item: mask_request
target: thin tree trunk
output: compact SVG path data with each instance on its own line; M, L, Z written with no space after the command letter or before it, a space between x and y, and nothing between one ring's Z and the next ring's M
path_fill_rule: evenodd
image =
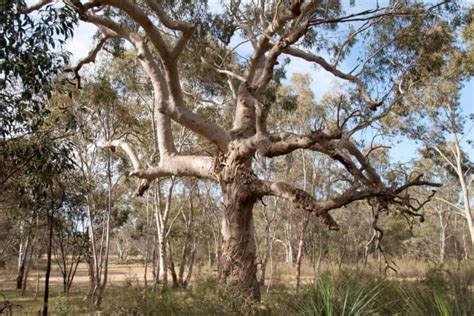
M463 157L460 147L459 142L457 135L454 131L455 131L455 125L454 118L452 118L453 130L453 134L456 157L456 172L458 176L462 191L464 211L464 216L465 214L466 221L470 235L471 241L471 247L474 247L474 224L471 212L470 202L469 191L466 181L465 173L463 171L462 161ZM455 113L451 112L453 115Z
M314 268L314 283L316 283L316 282L319 277L320 273L320 269L322 260L323 252L323 243L322 236L323 238L322 231L320 231L319 234L319 251L318 258L314 265L313 270Z
M101 270L100 268L101 277L98 283L98 291L96 292L96 296L94 304L96 308L100 308L103 297L107 283L108 279L108 265L109 261L110 239L110 219L112 208L112 184L111 161L110 151L107 156L107 173L108 183L107 206L107 210L105 222L105 249L101 248L101 254L104 249L104 253L103 260L101 256Z
M49 286L51 267L52 248L53 228L53 210L51 210L48 214L48 233L47 256L47 264L45 278L45 286L44 293L43 310L42 315L47 316L48 314L48 310L49 290Z
M148 282L147 275L148 267L149 247L149 235L150 237L149 230L149 205L148 196L147 194L146 203L146 226L145 230L146 234L145 253L144 272L144 285L145 291L147 290L148 286Z
M18 266L16 282L16 289L20 290L22 287L23 282L24 278L25 267L29 250L30 244L30 237L28 233L25 243L21 243L20 246L18 262Z
M36 260L36 274L37 280L36 278L35 294L33 299L36 300L38 296L39 290L40 279L39 264L39 255L38 258Z
M446 239L446 226L444 219L443 213L443 209L437 208L436 209L436 210L438 214L440 225L440 248L439 259L440 263L444 263L445 259Z
M302 260L303 257L304 241L306 230L309 223L311 213L307 213L303 216L305 216L304 221L302 224L300 232L298 246L298 250L296 260L296 266L295 285L295 289L296 293L298 293L300 288L301 270Z
M192 249L190 257L188 266L188 270L186 278L183 283L183 287L186 288L190 282L192 276L193 268L195 261L197 250L197 246L195 241L193 244L193 249Z
M29 252L29 255L26 263L26 267L24 273L22 285L21 290L21 296L24 296L27 286L30 268L31 266L33 253L33 249L32 248ZM33 243L35 238L33 238ZM30 246L33 247L33 246L34 245Z
M270 257L271 245L271 236L270 225L271 223L266 222L265 225L265 233L264 237L265 241L265 250L264 255L262 259L260 271L261 271L260 275L260 279L259 282L260 286L265 286L266 268L268 263L269 255Z
M303 260L304 241L306 233L306 230L308 226L310 218L310 213L306 213L304 216L304 220L301 227L299 236L298 245L298 250L296 260L295 290L298 294L300 287L301 272L302 258ZM302 158L303 180L303 190L306 191L307 189L307 182L306 161L305 152L301 150ZM314 194L314 187L313 192Z
M170 272L172 279L172 287L175 288L179 287L179 282L175 267L173 255L173 251L168 241L168 252L169 266Z

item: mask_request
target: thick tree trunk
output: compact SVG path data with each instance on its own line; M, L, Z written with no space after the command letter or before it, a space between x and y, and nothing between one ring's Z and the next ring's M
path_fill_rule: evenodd
M239 287L243 291L247 293L256 300L260 300L260 290L256 275L257 267L255 260L256 252L255 240L253 236L254 227L252 210L256 200L255 194L241 176L237 174L232 183L227 184L223 186L225 210L224 211L224 217L222 222L223 250L221 258L221 277L227 285Z

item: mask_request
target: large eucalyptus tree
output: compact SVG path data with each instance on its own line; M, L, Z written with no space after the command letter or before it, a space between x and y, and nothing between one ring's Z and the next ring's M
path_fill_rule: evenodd
M417 1L386 1L383 7L374 2L371 7L359 10L336 0L288 0L230 1L222 5L222 11L207 7L206 1L144 0L64 0L65 4L75 9L80 19L98 28L97 42L89 55L67 70L80 79L79 73L82 66L95 60L97 54L111 42L125 41L134 49L138 60L149 78L153 90L159 161L147 166L136 148L124 138L103 140L102 147L120 148L127 154L134 169L129 174L141 180L137 194L142 195L156 178L171 176L186 176L210 179L220 184L224 203L222 229L224 244L221 259L221 278L229 285L239 287L255 298L261 297L256 275L255 248L252 211L256 202L266 196L277 196L291 201L296 208L312 213L331 229L339 229L330 212L358 200L369 199L374 207L374 228L378 229L376 221L378 212L394 208L406 216L422 216L417 213L425 201L419 202L410 197L409 191L417 187L437 185L423 180L421 175L407 175L403 181L388 181L371 166L371 155L377 148L363 148L357 141L360 130L375 128L378 122L403 111L403 96L418 83L417 72L420 67L435 67L428 57L437 50L436 42L445 34L438 29L454 5L447 1L429 6ZM282 77L282 65L287 57L320 67L345 84L333 102L329 102L331 116L319 117L318 110L313 113L314 129L302 135L284 126L269 128L274 107L291 103L292 96L284 98L275 92ZM265 159L289 154L298 149L317 151L339 162L348 173L329 199L319 200L304 191L285 182L260 179L253 170L252 162L254 158L264 163ZM182 154L177 150L172 130L173 123L184 126L209 143L209 149L198 154ZM361 52L352 71L344 70L344 58L357 59L350 51L356 44ZM51 4L52 0L42 0L27 11ZM197 110L192 110L188 103L192 96L199 105ZM220 117L213 117L205 114L218 112ZM210 106L223 106L208 112Z

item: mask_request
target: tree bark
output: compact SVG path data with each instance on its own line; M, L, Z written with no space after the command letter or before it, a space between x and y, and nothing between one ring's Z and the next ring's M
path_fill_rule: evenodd
M21 243L20 246L18 261L18 267L16 281L16 289L22 289L23 281L24 280L25 268L29 251L30 245L30 236L28 235L26 239L25 243Z
M255 194L245 182L245 178L238 171L232 183L227 184L222 187L224 194L224 217L222 221L223 249L221 259L221 277L227 285L238 287L253 298L259 301L260 297L260 288L256 277L257 267L255 260L256 252L256 247L253 234L254 228L252 210L257 198Z

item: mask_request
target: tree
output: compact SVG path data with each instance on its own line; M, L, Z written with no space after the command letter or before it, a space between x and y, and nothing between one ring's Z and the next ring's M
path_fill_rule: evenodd
M386 6L346 13L340 1L266 1L252 2L230 1L222 14L206 13L206 1L162 1L98 0L90 1L70 0L65 3L74 8L82 21L94 24L98 29L97 43L88 56L70 69L78 79L81 66L94 60L107 41L125 40L131 45L152 86L154 98L156 132L158 141L159 160L147 168L131 142L124 138L108 139L101 144L106 148L120 148L128 155L133 168L130 174L141 180L137 193L142 195L155 179L170 176L191 176L216 181L222 189L224 205L222 225L223 243L220 274L223 281L242 290L255 299L261 297L256 274L253 210L255 203L266 196L280 197L293 203L294 207L314 214L332 230L339 227L329 212L359 200L370 199L375 214L394 208L406 215L415 216L426 201L418 203L409 197L410 190L418 186L438 186L422 179L422 175L408 175L404 183L388 181L372 167L371 158L378 148L370 148L366 153L359 149L356 134L383 119L394 110L405 90L413 89L419 83L412 70L430 63L430 57L436 50L435 40L444 35L436 32L436 26L457 7L444 1L431 6L409 1L392 1ZM269 130L272 112L278 106L292 106L293 96L281 100L275 92L281 82L284 69L278 66L285 56L301 59L320 67L349 84L341 97L328 104L330 115L322 117L315 113L313 130L300 134L281 125ZM252 170L253 157L263 160L289 154L298 149L317 151L340 163L345 168L346 177L328 199L320 199L284 181L261 180ZM207 151L182 154L177 150L172 127L175 123L187 128L209 143ZM340 66L356 39L367 38L361 59L353 71L347 72ZM234 40L248 42L252 51L248 59L239 57L235 50ZM207 110L215 103L226 104L233 110ZM336 31L342 31L346 38L329 39ZM200 106L197 110L189 108L193 96ZM318 55L318 51L329 55L330 59ZM210 117L209 113L217 113L219 117ZM53 2L44 0L40 4Z
M73 10L69 7L56 8L52 6L45 6L34 19L28 15L35 7L27 8L24 1L15 1L5 0L0 5L1 15L0 66L0 189L5 195L1 200L2 206L8 209L15 209L20 214L26 215L19 231L27 231L25 240L20 240L17 285L24 292L26 284L35 238L29 226L24 229L24 223L30 223L32 227L46 219L48 223L48 250L43 313L47 313L48 305L49 270L51 265L52 220L58 199L52 193L56 180L65 171L72 167L69 144L63 141L72 122L53 112L48 100L56 86L54 79L67 60L67 55L54 49L72 35L72 29L77 20ZM50 124L61 117L64 124ZM18 202L17 206L11 207L11 201Z
M470 32L473 26L472 15L473 7L466 14L466 24L462 30L468 44L466 48L462 47L453 33L454 25L458 24L461 17L452 21L451 24L439 22L435 24L427 35L427 43L437 48L437 52L428 58L429 64L425 63L410 75L416 77L420 81L420 85L406 94L405 99L400 103L409 108L414 107L421 110L402 114L403 118L401 120L402 132L407 134L412 138L421 141L425 148L420 151L425 158L431 158L434 163L445 166L449 173L458 179L460 189L459 204L456 200L449 203L455 204L466 221L471 240L471 245L474 246L474 224L471 206L471 188L473 163L463 147L472 146L472 138L468 133L472 128L473 116L463 113L460 102L460 93L464 83L471 78L474 70L472 63L472 56L474 49Z

